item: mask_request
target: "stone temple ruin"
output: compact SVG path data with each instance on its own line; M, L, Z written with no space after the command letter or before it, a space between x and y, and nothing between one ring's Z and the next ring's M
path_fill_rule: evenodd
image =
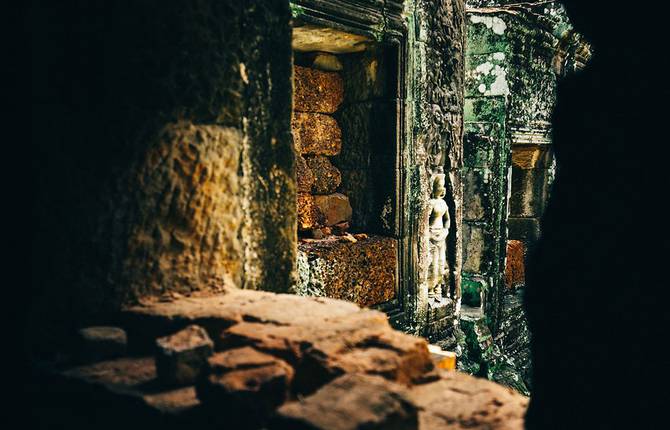
M36 201L42 207L38 255L53 262L34 276L42 300L35 303L31 329L38 341L31 355L49 389L40 391L41 400L66 393L85 410L103 400L111 406L101 415L110 429L132 415L139 422L177 428L188 425L279 429L436 428L520 429L532 385L528 330L521 307L526 255L540 236L539 220L549 198L556 167L552 153L551 120L558 79L583 67L590 57L590 45L574 32L559 2L526 7L503 1L302 0L269 2L201 1L172 6L142 0L130 10L113 8L103 21L86 24L96 8L69 12L37 7L38 22L66 21L68 27L39 42L45 53L77 32L91 38L91 46L68 46L67 56L89 59L86 67L70 71L61 59L45 56L44 63L84 88L61 103L72 119L88 125L74 131L64 123L46 122L42 132L68 141L70 155L44 153L55 165L44 168ZM64 409L53 414L43 405L42 422L86 422L93 417ZM57 162L72 163L71 177L55 175ZM46 76L44 98L59 99ZM92 72L97 66L112 67L98 80ZM94 103L85 91L103 98Z

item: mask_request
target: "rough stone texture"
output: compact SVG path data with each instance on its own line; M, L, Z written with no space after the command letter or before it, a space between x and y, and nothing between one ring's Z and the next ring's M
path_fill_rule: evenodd
M524 243L520 241L511 240L507 242L507 260L505 273L506 285L508 289L511 289L525 284L525 247Z
M334 193L341 184L342 178L340 171L336 168L335 168L327 157L319 156L307 158L307 163L315 178L315 180L312 191L316 194L324 195Z
M486 241L487 236L483 227L466 225L464 228L464 242L465 246L463 250L464 259L463 266L463 270L470 273L486 273L487 267L490 263L486 247L490 243Z
M523 308L523 297L525 293L525 289L519 289L515 291L508 291L505 295L503 301L503 315L501 319L502 323L498 332L495 336L495 340L505 358L506 370L510 369L514 371L496 372L501 376L494 379L498 383L515 388L521 388L523 394L533 394L531 351L531 335L528 325L526 314ZM525 393L523 391L525 385Z
M526 170L533 169L546 169L550 168L553 162L553 155L552 151L549 147L535 146L514 146L512 149L512 165L517 168Z
M336 120L332 116L315 113L308 113L294 112L292 123L292 129L296 151L303 155L318 155L333 156L340 153L342 145L342 132Z
M158 376L162 383L169 385L187 385L195 383L213 350L214 344L204 329L196 325L191 325L176 333L156 340L157 351L156 356L156 367Z
M378 377L366 375L345 375L331 382L312 395L298 402L288 403L278 409L277 416L269 426L269 430L348 430L379 429L410 430L418 428L418 417L417 408L409 400L406 394L406 388Z
M478 379L459 372L446 372L441 374L439 381L413 387L409 395L415 405L420 408L419 421L419 430L453 429L457 430L464 429L517 430L524 430L524 418L528 403L528 399L510 389L482 379Z
M183 414L196 408L199 404L194 387L190 387L162 390L157 391L154 383L157 376L154 361L152 357L129 358L127 357L74 368L62 372L61 377L73 384L73 392L81 391L89 396L97 391L90 392L87 390L103 387L108 390L112 396L139 403L151 410L157 411L171 418L178 414ZM116 414L122 414L126 411L110 408L114 405L120 408L128 406L121 401L117 401L113 404L107 404L107 408L100 408L100 404L96 409L106 409L109 414L107 418L112 418Z
M345 373L362 373L380 375L391 381L408 384L421 379L426 373L434 368L425 340L402 334L391 329L384 314L373 311L362 311L344 317L322 320L318 323L312 322L308 325L297 325L281 326L261 323L243 322L231 327L223 333L222 344L224 348L231 347L252 346L256 349L276 356L286 361L294 367L295 373L292 389L294 393L302 395L309 394L333 379Z
M101 326L89 327L78 330L77 335L77 353L82 360L87 361L101 361L106 359L117 358L126 354L127 348L127 337L126 332L122 329L117 327Z
M343 242L334 237L313 241L299 243L299 258L298 263L300 278L297 288L300 293L304 294L329 297L351 301L361 306L370 306L387 302L396 297L397 240L378 236L371 236L355 243Z
M311 230L325 225L326 221L325 216L316 203L315 197L309 194L299 193L297 201L297 207L298 229L302 231Z
M518 240L527 243L534 243L539 239L541 234L540 229L540 222L538 218L520 218L510 217L508 221L509 237L512 240Z
M339 74L332 72L327 72L298 66L294 66L294 93L293 98L294 110L302 112L314 112L331 114L335 112L343 101L344 95L343 81Z
M287 425L304 425L307 421L319 423L316 428L417 428L417 410L430 429L433 421L445 416L460 423L473 422L490 429L500 415L512 415L507 400L496 385L453 373L442 373L436 369L426 341L394 330L383 313L360 308L345 301L233 289L222 295L178 298L171 302L154 300L127 310L123 323L132 339L146 339L149 347L156 336L197 322L218 340L216 347L219 352L209 357L206 368L195 386L175 390L160 383L152 358L126 358L60 371L47 367L54 380L40 378L40 406L62 401L62 417L52 411L47 416L51 423L99 422L103 430L116 428L128 419L153 429L155 425L170 429L189 425L204 429L228 427L238 429L283 428ZM280 406L277 421L266 426L266 420ZM488 415L481 413L481 407L487 407Z
M311 193L311 192L316 180L314 175L312 171L308 165L306 159L300 155L297 155L296 160L296 166L297 188L299 195L298 199L300 199L300 193Z
M197 386L197 394L199 399L223 418L226 416L239 417L248 422L250 427L262 425L274 410L287 400L294 372L291 366L281 360L248 347L244 347L219 353L209 358L206 373Z
M341 62L336 55L320 52L314 56L313 63L312 67L323 71L332 72L337 72L341 71L343 67Z
M512 191L510 199L510 215L514 217L541 217L548 200L550 183L548 179L550 175L549 171L545 169L522 169L514 167L512 175Z
M420 328L422 334L430 330L428 288L427 280L431 257L429 235L429 210L428 202L432 194L433 176L442 172L446 175L446 201L452 222L446 244L448 267L447 285L443 292L455 299L460 296L462 253L462 195L463 191L461 179L463 163L463 109L465 25L465 3L461 0L438 1L420 0L411 5L413 33L414 40L411 47L414 65L408 84L412 90L413 112L410 125L414 144L404 174L410 185L415 190L407 206L399 209L404 225L410 225L415 238L412 243L413 251L411 270L416 293L415 306L412 317L414 326ZM444 338L449 337L453 329L442 325ZM434 322L441 325L443 320Z
M370 39L364 36L345 32L332 28L320 26L308 25L302 25L294 28L293 47L297 52L311 52L318 51L337 54L364 50ZM317 55L329 55L321 53ZM300 3L298 1L293 3Z
M291 47L289 2L203 1L167 4L154 0L141 0L131 5L69 2L57 8L44 3L32 8L30 22L37 23L34 33L35 60L33 120L42 125L33 135L34 183L34 297L43 297L30 320L40 334L39 348L47 346L57 330L79 316L100 318L100 312L111 312L145 294L159 295L166 291L216 290L223 281L240 281L245 288L287 289L295 279L295 207L294 160L290 130L291 100Z
M164 336L192 324L196 324L206 329L210 337L216 344L220 343L222 331L231 326L244 320L264 322L283 325L295 324L300 325L309 324L320 318L335 318L358 312L358 307L354 304L326 298L309 298L290 295L278 295L270 293L229 288L225 294L212 296L208 295L187 297L180 298L169 302L147 301L141 305L126 308L121 316L128 331L131 344L137 344L133 340L151 344L156 337Z
M142 213L146 220L144 224L133 229L127 243L127 251L123 266L133 290L141 294L156 294L171 291L187 292L196 289L204 289L224 284L241 285L243 269L243 244L239 239L242 226L242 207L238 195L241 186L238 174L242 135L237 129L177 123L166 127L146 157L146 162L128 187L142 191Z
M325 217L325 226L333 226L340 223L351 221L352 209L347 196L338 193L327 195L318 195L314 196L314 203Z

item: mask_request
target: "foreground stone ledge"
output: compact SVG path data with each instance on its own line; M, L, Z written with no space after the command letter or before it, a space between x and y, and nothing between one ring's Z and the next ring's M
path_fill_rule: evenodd
M141 341L148 340L150 346L157 337L169 335L191 324L199 325L206 329L216 347L224 330L238 323L245 321L282 325L310 325L319 320L336 318L363 311L355 304L322 297L309 298L292 295L281 295L265 292L238 289L225 287L223 294L213 295L196 295L167 302L147 300L143 304L126 308L121 314L121 318L129 334L129 340L136 345Z
M336 111L344 99L344 87L342 79L338 73L330 72L326 72L314 69L299 66L295 66L294 71L294 109L297 111L326 113L330 114Z
M315 113L305 113L295 112L291 123L296 152L303 155L313 155L334 156L340 153L342 146L342 132L336 120L332 117L327 115Z
M215 342L216 353L209 357L194 387L174 389L158 378L153 357L124 358L53 372L60 380L56 383L44 378L45 386L55 394L44 393L42 403L50 405L54 398L61 399L72 415L91 414L98 420L115 420L113 428L121 428L128 418L149 428L172 428L299 429L303 428L332 429L435 429L450 428L521 430L527 400L509 389L465 375L437 370L426 340L396 331L391 327L385 314L342 301L225 288L225 294L178 298L169 302L150 300L125 310L125 327L131 340L136 337L156 339L160 333L177 333L178 344L193 345L192 341L181 339L184 327L198 322Z

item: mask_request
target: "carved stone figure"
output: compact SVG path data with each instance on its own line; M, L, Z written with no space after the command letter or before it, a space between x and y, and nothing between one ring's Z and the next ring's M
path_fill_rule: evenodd
M433 180L433 188L431 198L429 202L430 215L429 220L430 260L428 279L429 297L439 299L442 297L442 288L447 270L446 241L450 226L449 208L444 198L446 194L445 181L445 174L435 174Z

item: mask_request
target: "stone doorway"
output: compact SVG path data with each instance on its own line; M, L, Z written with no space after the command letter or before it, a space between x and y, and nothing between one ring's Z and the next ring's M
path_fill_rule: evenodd
M398 48L391 45L375 42L367 37L330 28L307 24L293 28L294 63L294 108L292 126L297 159L298 207L298 264L300 293L344 299L365 306L389 305L398 295L397 175L396 171L398 148Z

